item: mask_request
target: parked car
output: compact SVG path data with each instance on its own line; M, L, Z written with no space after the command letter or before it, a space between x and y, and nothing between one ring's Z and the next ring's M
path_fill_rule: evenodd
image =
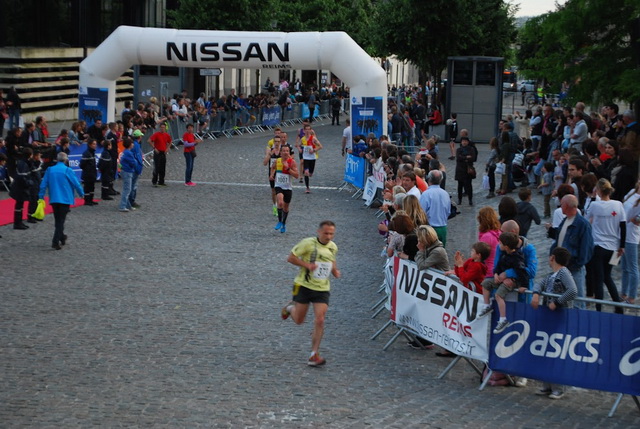
M518 91L521 91L523 86L525 87L527 93L528 92L534 92L536 89L536 81L534 80L524 80L519 83L518 87Z

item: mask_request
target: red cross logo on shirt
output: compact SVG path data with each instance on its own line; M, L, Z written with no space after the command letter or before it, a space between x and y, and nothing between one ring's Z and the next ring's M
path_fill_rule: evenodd
M611 213L613 217L614 217L618 214L614 211Z

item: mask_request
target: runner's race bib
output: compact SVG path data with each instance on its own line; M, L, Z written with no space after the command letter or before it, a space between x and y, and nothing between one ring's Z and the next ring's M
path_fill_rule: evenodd
M332 268L332 263L328 262L316 262L317 266L317 267L313 272L312 274L314 279L324 280L328 278L330 276Z
M303 155L303 159L310 160L315 160L315 155L313 151L313 147L309 145L305 145L304 148Z
M279 172L276 173L275 181L275 185L280 188L283 189L291 189L291 186L290 175Z

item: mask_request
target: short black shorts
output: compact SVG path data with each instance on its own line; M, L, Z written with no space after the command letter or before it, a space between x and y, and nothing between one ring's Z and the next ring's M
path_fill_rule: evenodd
M306 160L306 158L303 162L303 171L309 170L309 175L312 175L314 171L316 160Z
M323 292L310 289L300 285L294 283L293 290L293 301L299 303L303 304L316 303L324 303L329 305L330 292Z
M288 204L291 202L292 196L292 190L284 190L278 187L275 188L276 195L279 194L283 194L284 198L284 202Z

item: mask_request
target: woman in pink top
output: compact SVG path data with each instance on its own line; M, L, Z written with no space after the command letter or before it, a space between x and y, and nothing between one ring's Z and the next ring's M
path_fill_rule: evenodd
M487 272L486 277L493 277L494 260L496 251L499 241L499 237L501 233L500 227L501 227L496 211L491 207L487 206L480 209L477 218L479 225L478 230L479 228L478 240L485 243L489 244L491 251L490 256L484 261L487 266Z

